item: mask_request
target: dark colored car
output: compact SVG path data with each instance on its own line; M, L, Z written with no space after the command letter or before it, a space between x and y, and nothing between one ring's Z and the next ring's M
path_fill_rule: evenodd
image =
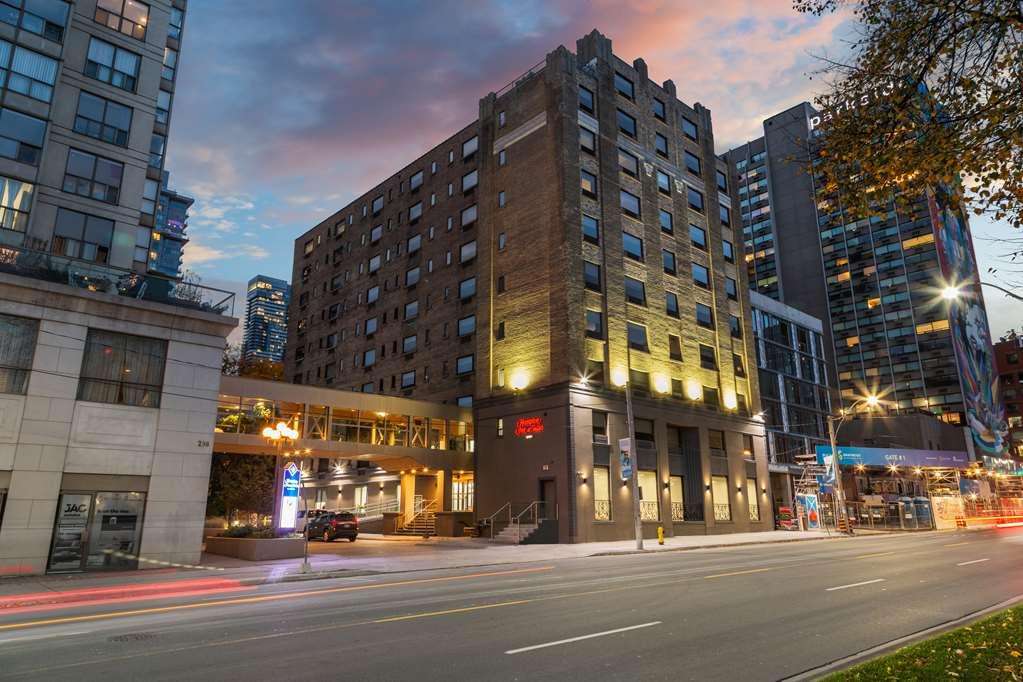
M330 512L308 520L306 531L310 538L318 538L326 542L339 538L346 538L351 542L356 541L358 534L358 519L350 512Z

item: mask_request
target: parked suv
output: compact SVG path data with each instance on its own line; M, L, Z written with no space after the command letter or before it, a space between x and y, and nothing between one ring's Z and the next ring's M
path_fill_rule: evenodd
M326 542L339 538L346 538L351 542L355 542L358 535L358 519L350 512L341 511L323 514L315 518L308 519L307 530L309 538L318 538Z

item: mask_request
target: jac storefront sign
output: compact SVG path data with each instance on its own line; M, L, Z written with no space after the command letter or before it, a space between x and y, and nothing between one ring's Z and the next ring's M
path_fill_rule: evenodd
M515 426L514 433L517 437L532 438L533 435L544 432L544 424L543 417L539 416L525 417L517 419Z

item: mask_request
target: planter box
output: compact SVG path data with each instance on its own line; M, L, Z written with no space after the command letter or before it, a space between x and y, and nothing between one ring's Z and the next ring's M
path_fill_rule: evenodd
M251 561L262 561L279 559L298 558L304 556L304 538L292 538L261 539L243 538L208 537L206 541L206 552L220 555L233 557Z

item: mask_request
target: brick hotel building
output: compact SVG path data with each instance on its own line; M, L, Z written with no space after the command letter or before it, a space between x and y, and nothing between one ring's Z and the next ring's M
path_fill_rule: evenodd
M285 373L291 381L472 405L476 432L475 513L482 520L508 505L515 511L540 500L547 529L560 542L623 539L633 534L631 488L622 483L617 442L626 435L624 385L630 383L635 399L638 477L645 532L650 537L661 524L668 535L769 529L773 526L762 425L749 416L759 410L746 275L735 254L742 227L725 163L715 156L710 110L678 101L674 82L654 83L642 59L629 64L613 55L610 40L595 31L579 40L574 54L562 46L506 87L479 100L479 118L296 239Z

